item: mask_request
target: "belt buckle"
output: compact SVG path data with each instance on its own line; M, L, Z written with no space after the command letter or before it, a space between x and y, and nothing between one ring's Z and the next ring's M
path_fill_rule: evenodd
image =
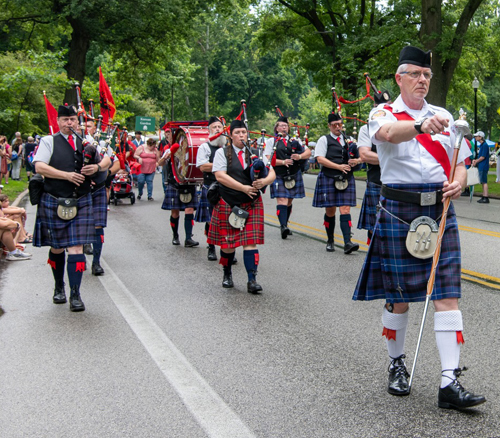
M428 206L435 205L437 201L437 193L438 192L435 191L431 192L424 192L420 193L420 206Z

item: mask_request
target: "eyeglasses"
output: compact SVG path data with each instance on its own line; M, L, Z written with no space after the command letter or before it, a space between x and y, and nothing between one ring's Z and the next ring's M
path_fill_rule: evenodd
M431 72L411 71L400 72L401 75L406 74L407 74L413 79L418 79L423 75L426 80L431 80L433 76L433 73Z

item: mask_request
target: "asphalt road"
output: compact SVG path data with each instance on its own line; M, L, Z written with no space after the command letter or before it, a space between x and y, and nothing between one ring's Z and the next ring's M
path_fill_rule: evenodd
M197 248L173 247L168 212L161 210L160 177L156 175L154 202L140 201L132 207L127 203L111 207L103 256L104 277L96 278L85 272L81 295L88 310L78 314L71 313L67 305L52 305L53 280L47 262L47 249L32 248L33 260L19 263L1 261L0 304L5 312L0 318L0 434L1 438L34 437L185 437L312 437L500 437L499 384L496 380L499 357L498 315L500 308L498 264L500 200L484 206L463 198L455 202L461 230L464 275L474 281L463 281L462 309L465 327L461 363L469 368L461 379L465 387L488 397L486 404L462 413L437 408L440 367L433 331L432 305L428 317L411 396L397 399L386 392L387 354L381 332L382 302L359 303L350 300L364 257L363 251L346 256L339 248L333 254L325 251L322 211L311 207L315 177L306 175L307 198L295 201L291 220L294 235L283 242L276 227L275 204L265 195L266 243L260 249L259 281L265 290L261 296L248 295L241 248L236 251L240 262L234 269L235 289L223 290L221 265L207 261L205 244ZM407 340L408 365L412 365L423 305L412 305ZM354 240L365 243L366 231L354 230ZM204 242L202 225L195 224L195 239ZM353 208L353 221L356 225L360 208ZM358 183L359 205L365 184ZM28 206L30 224L36 211ZM340 230L337 224L336 243L341 244ZM181 219L181 241L184 236Z

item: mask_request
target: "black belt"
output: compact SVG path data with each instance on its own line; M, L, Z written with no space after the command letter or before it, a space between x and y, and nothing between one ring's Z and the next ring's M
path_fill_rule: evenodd
M382 184L381 195L388 199L396 201L414 204L422 206L427 206L434 205L442 201L442 190L435 191L431 192L414 192L395 189Z

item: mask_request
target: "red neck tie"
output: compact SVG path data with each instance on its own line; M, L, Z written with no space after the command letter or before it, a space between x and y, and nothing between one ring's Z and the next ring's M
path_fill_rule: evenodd
M337 137L337 140L340 144L341 142L341 137Z
M70 134L68 137L68 141L70 145L73 149L74 150L76 150L74 140L72 135Z
M241 149L238 153L238 158L243 169L245 168L244 163L243 155L243 151Z

